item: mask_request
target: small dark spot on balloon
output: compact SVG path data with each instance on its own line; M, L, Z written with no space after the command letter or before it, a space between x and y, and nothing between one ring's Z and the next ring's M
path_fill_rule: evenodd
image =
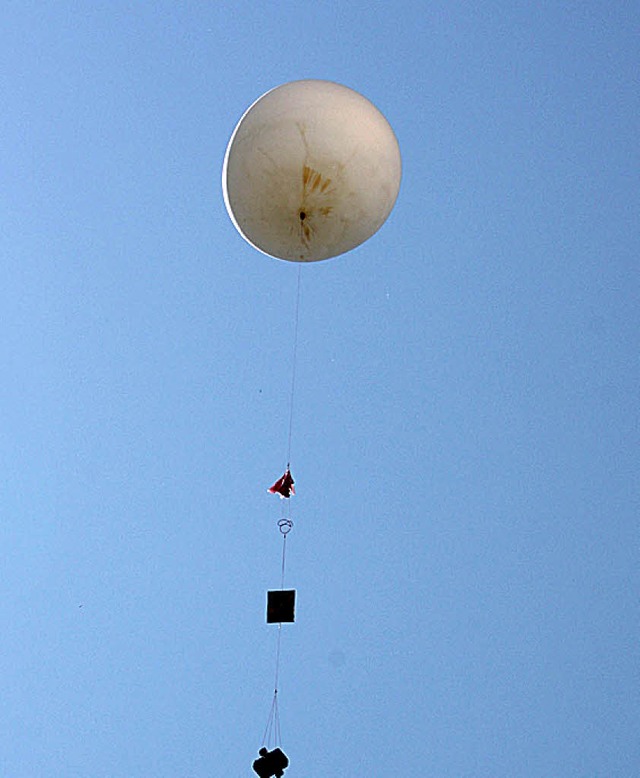
M299 216L301 221L304 221L306 217L306 213L304 211L300 211Z

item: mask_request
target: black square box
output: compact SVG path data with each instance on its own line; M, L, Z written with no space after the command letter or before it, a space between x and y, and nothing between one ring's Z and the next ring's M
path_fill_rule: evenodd
M295 598L296 590L273 590L267 592L267 623L282 623L295 621Z

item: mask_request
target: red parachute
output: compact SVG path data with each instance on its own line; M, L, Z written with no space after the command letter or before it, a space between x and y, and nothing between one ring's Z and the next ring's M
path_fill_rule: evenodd
M277 494L282 498L290 498L291 495L295 495L294 480L288 468L285 472L267 491L273 494Z

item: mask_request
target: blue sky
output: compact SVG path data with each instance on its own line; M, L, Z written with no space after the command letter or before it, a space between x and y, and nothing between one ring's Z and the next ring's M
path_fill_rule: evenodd
M227 141L240 115L264 90L308 76L338 81L363 93L382 110L397 134L403 158L403 180L397 205L379 234L346 256L303 267L292 461L296 489L286 582L298 590L298 620L283 633L280 705L284 749L292 759L286 778L325 776L636 776L638 771L638 388L639 384L638 7L629 2L270 3L54 3L6 2L0 27L0 315L1 510L0 772L10 778L190 778L249 775L270 707L276 632L264 623L264 591L280 584L279 501L264 491L284 469L296 266L258 254L237 234L224 209L219 179Z

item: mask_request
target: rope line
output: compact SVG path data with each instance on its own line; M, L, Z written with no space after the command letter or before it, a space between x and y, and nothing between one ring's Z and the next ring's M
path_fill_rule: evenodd
M281 745L281 735L280 722L277 693L274 693L274 695L268 720L265 729L261 745L269 748Z
M301 276L302 264L300 263L298 267L297 284L294 323L294 337L292 367L292 375L290 395L290 409L288 437L287 456L287 469L290 465L293 416L294 408L294 396L296 372L297 360L297 350L299 323L300 292L301 286Z
M281 732L278 700L282 628L282 623L278 627L273 698L262 741L262 746L281 746ZM289 422L287 448L287 469L290 468L295 386L297 358L301 280L301 263L298 268L294 321L293 353L292 358L292 372L289 403ZM281 517L277 524L283 538L281 569L281 579L280 590L284 589L285 576L287 536L293 527L293 522L291 518L291 502L288 498L282 508Z
M282 555L281 578L281 585L280 587L282 591L284 589L285 569L286 546L287 534L283 534L283 544Z
M278 691L279 679L279 672L281 649L281 642L282 626L280 623L278 626L278 636L277 641L276 662L275 674L274 687L274 695L277 695Z
M263 736L262 745L272 746L280 746L281 742L281 733L278 701L279 683L279 673L281 649L281 641L282 627L281 623L278 627L275 673L274 684L274 691L272 703Z

